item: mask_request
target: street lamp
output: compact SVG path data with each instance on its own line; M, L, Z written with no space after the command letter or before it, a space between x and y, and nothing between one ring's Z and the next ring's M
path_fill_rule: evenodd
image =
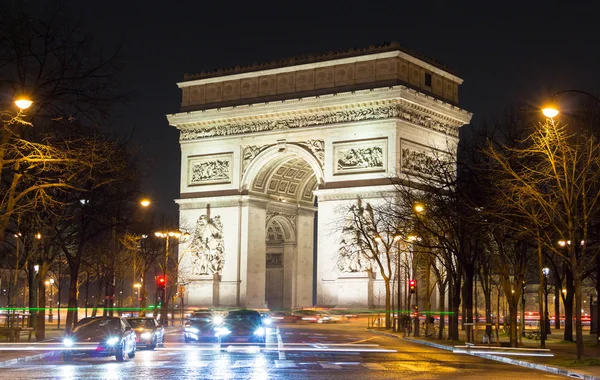
M555 104L555 102L551 102L541 109L544 116L551 119L557 116L560 112L559 108ZM569 93L573 93L577 94L584 95L589 98L594 100L600 104L600 98L594 95L584 91L572 89L564 90L555 93L552 97L553 99L562 94Z
M415 212L419 214L423 212L425 209L424 205L420 203L416 203L413 207Z
M543 280L544 282L544 292L545 296L544 303L545 301L544 322L546 327L545 328L545 333L546 335L551 334L550 325L549 315L548 300L548 276L551 270L547 267L542 268L542 272L544 276Z
M18 97L14 102L17 107L21 110L23 110L27 109L31 106L33 102L29 99L24 97Z
M167 280L169 249L169 240L172 236L177 239L186 238L190 235L187 232L183 234L179 231L158 231L154 233L156 237L165 239L165 257L163 271L163 275L165 280ZM167 286L164 286L162 289L161 299L162 297L161 314L161 324L167 325L168 321L167 316Z
M550 105L542 109L542 113L548 118L552 119L553 118L559 114L559 110L552 105Z

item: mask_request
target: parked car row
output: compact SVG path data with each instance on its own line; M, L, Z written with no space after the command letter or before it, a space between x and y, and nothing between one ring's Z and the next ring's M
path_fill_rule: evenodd
M123 361L126 356L130 358L135 357L137 347L144 347L152 350L160 343L164 343L164 328L152 317L125 318L120 317L101 316L81 319L70 333L63 338L63 359L68 362L77 356L115 356L117 361Z

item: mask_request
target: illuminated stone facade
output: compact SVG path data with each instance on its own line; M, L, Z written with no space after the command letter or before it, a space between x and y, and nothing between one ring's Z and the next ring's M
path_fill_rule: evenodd
M276 63L187 76L179 85L183 92L181 113L168 116L170 124L179 129L182 156L180 210L180 228L195 232L193 239L180 247L180 282L186 284L186 304L193 306L241 306L277 309L317 305L373 307L373 296L382 290L382 284L375 273L343 271L336 263L342 235L340 207L360 197L370 202L377 202L383 192L393 191L390 180L402 171L426 175L423 165L435 149L445 153L456 148L459 127L469 122L471 114L457 107L458 87L462 80L436 64L409 54L396 45L379 47L323 56L303 57ZM315 211L319 216L315 229Z

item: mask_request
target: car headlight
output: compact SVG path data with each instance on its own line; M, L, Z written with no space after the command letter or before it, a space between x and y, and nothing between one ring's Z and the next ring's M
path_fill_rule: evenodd
M219 328L215 328L216 336L222 336L230 334L231 332L228 328L224 327L217 327Z
M64 338L63 341L63 345L67 347L69 347L73 346L74 343L72 339L70 338Z
M260 327L258 328L254 331L254 333L255 335L260 336L264 336L265 334L265 328L261 327Z
M196 328L192 327L186 327L184 330L184 331L189 332L196 334L200 332L200 330Z
M144 339L151 339L152 335L152 333L150 332L145 332L141 334L141 338Z
M113 338L109 338L106 343L108 344L106 345L112 346L118 343L119 342L119 338L117 337L111 337Z
M269 317L264 317L266 318L262 318L264 319L262 320L264 324L269 325L273 324L272 323L272 319Z
M219 315L215 315L212 320L213 324L218 325L222 324L224 321L223 317Z

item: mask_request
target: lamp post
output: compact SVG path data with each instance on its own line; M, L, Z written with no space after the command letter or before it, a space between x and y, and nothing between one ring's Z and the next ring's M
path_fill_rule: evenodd
M140 283L136 283L133 285L136 290L135 294L138 302L137 304L139 309L140 307L141 298L140 295L140 290L142 285ZM141 310L138 310L138 317L140 317L140 314ZM134 302L134 306L135 308L135 304Z
M542 271L544 275L543 282L544 280L544 292L545 298L544 296L545 309L544 313L545 333L546 335L551 334L550 325L549 313L548 302L548 276L551 270L547 267L543 267Z
M52 306L53 300L53 290L54 282L55 282L53 278L50 278L49 282L50 286L50 298L49 302L50 306L49 311L49 316L48 320L50 323L53 322L53 310Z
M397 304L396 306L398 310L397 312L396 325L396 331L400 331L402 328L401 324L402 320L401 311L402 310L401 305L401 300L402 296L401 291L401 279L400 270L401 262L400 253L401 255L399 239L400 241L401 236L399 235L394 236L394 240L396 243L397 252L396 253L396 265L397 287Z
M158 231L154 233L156 237L165 239L165 256L163 270L163 274L165 281L170 281L168 278L168 269L169 247L169 241L171 237L179 239L183 236L185 238L190 235L187 232L183 234L179 231ZM167 288L166 283L162 289L161 300L162 298L161 311L161 316L160 318L161 324L166 326L168 323L167 314L168 310L167 303Z

